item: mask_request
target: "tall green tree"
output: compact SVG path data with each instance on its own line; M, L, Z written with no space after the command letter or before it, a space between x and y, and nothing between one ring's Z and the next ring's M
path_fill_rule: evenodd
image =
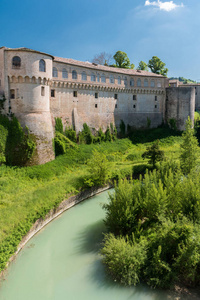
M113 57L115 61L115 64L112 66L120 68L134 69L134 64L130 64L130 61L126 53L121 51L117 51Z
M165 67L166 64L160 60L157 56L153 56L152 59L149 60L148 66L151 70L153 73L160 74L164 76L167 76L168 69L166 68Z
M155 141L157 142L154 142L152 146L147 147L146 151L142 154L142 158L147 158L149 159L149 163L153 165L154 168L156 164L156 163L163 160L164 158L164 151L160 150L159 144L159 140Z
M140 70L148 71L148 66L144 61L140 61L137 69Z
M195 167L198 155L198 149L199 149L198 145L198 141L196 137L194 135L194 131L192 122L189 116L188 119L186 122L185 130L183 133L182 138L183 136L183 141L181 145L181 153L180 157L181 167L184 173L187 174Z

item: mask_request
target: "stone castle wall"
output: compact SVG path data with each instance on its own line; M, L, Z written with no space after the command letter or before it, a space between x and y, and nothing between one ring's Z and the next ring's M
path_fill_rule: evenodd
M100 66L87 62L80 62L69 59L57 58L47 54L25 48L11 49L4 47L0 49L0 92L5 93L7 109L5 110L15 114L23 126L28 126L31 133L35 135L37 143L37 153L32 163L37 164L44 163L54 158L52 146L52 141L54 134L53 126L55 117L61 117L64 126L71 125L78 131L82 130L83 124L86 123L92 128L99 129L100 127L104 130L112 123L118 128L122 119L126 125L129 125L136 128L146 127L150 120L151 127L156 127L169 118L177 118L178 126L181 129L188 115L192 116L193 104L193 93L189 89L184 92L177 92L179 90L167 89L168 101L166 104L166 88L168 81L165 77L145 71L120 69L110 67ZM19 67L13 67L12 60L15 56L20 57L21 63ZM45 61L45 71L39 68L40 60Z

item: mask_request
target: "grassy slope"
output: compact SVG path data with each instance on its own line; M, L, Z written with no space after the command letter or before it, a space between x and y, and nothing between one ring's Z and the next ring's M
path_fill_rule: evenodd
M83 185L84 178L87 173L87 167L86 162L91 156L94 149L106 153L114 177L121 172L122 176L130 173L134 165L144 164L144 160L140 157L150 143L138 144L132 144L127 138L110 143L103 143L100 145L81 145L75 150L71 150L68 154L57 157L55 161L50 162L44 165L24 168L17 168L2 166L0 168L0 243L2 243L2 248L0 245L0 272L2 267L15 250L21 238L29 229L34 221L38 218L47 214L50 209L58 205L65 197L71 193L76 194L80 190ZM171 136L160 140L161 146L168 158L177 159L179 155L181 137L175 137ZM7 253L4 258L2 253ZM9 247L12 242L13 246Z

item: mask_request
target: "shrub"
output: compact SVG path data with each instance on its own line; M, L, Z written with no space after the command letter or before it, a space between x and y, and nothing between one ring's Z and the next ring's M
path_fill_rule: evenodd
M57 130L54 140L55 150L55 154L56 156L61 155L66 153L69 148L76 148L76 145L69 139L59 132Z
M69 126L70 127L66 126L65 131L65 136L73 142L76 143L77 141L76 131L74 130L73 129L73 128Z
M157 140L158 141L154 142L152 146L148 146L147 149L142 155L143 158L147 158L149 159L149 163L153 165L154 168L156 166L154 165L158 162L163 160L164 158L164 151L161 151L159 147L159 141Z
M57 117L56 119L55 117L55 131L57 131L63 134L63 124L61 118Z
M105 141L110 141L108 142L112 141L112 136L111 135L110 128L108 127L105 133Z
M105 135L102 130L100 126L98 133L99 139L100 137L101 142L104 141L105 141Z
M121 120L120 123L120 133L121 137L124 137L126 132L126 128L125 124L123 120Z

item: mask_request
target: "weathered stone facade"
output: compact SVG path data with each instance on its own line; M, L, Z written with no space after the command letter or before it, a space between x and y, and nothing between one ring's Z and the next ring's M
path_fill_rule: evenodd
M12 49L3 47L0 50L0 95L5 94L6 99L5 112L11 112L15 114L23 126L27 125L32 133L36 136L38 154L36 163L44 163L54 158L54 156L51 144L53 136L53 126L55 117L61 117L64 125L71 125L75 128L77 132L82 129L83 123L87 123L91 128L99 129L100 126L104 131L112 122L117 128L122 120L128 125L138 128L147 126L147 119L152 127L156 127L166 120L166 88L169 84L167 78L160 75L145 71L116 68L98 65L87 62L80 62L75 60L56 57L43 53L25 48ZM183 114L183 123L185 120L185 116L191 113L190 109Z

